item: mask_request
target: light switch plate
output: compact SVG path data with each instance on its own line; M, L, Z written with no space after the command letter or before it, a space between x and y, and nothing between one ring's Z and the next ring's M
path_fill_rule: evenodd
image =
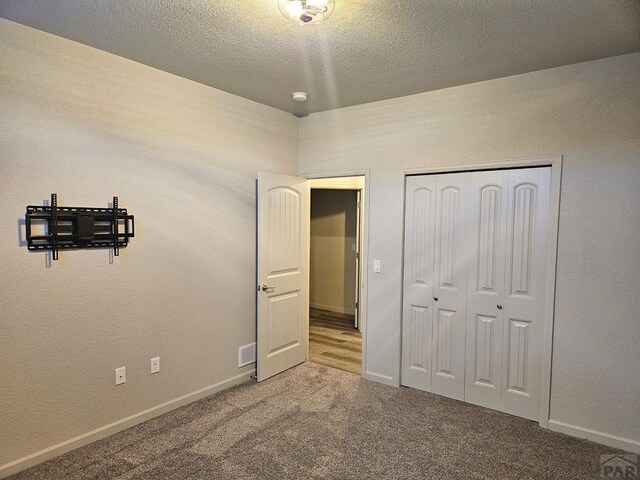
M150 372L151 374L158 373L160 370L160 357L155 357L150 360Z
M381 260L375 259L374 258L373 265L373 271L376 273L380 273L381 271Z
M125 383L126 381L126 371L124 366L119 368L115 369L115 385L119 385Z

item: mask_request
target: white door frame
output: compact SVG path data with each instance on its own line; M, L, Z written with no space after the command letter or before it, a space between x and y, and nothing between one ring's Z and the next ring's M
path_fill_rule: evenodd
M340 190L356 192L358 196L357 201L356 236L357 244L357 258L356 263L357 267L356 276L356 296L355 300L358 304L355 310L356 315L355 322L355 328L362 332L361 312L360 307L362 300L360 297L362 286L362 278L363 274L361 262L362 262L362 252L363 246L362 229L364 206L362 200L366 197L365 192L365 181L363 176L354 176L350 177L337 177L331 178L309 179L310 193L314 190Z
M558 232L562 163L562 155L531 158L491 161L479 163L453 164L448 164L431 167L422 167L403 170L401 175L403 198L405 198L406 184L405 180L407 175L451 173L466 171L477 171L493 169L505 169L547 166L551 166L551 180L547 242L547 260L545 282L545 312L543 321L542 381L541 392L540 418L539 423L541 427L548 428L550 412L551 375L556 275ZM400 380L401 370L401 338L397 338L398 346L396 360L396 375ZM404 242L400 242L402 265L404 271ZM404 220L401 234L404 236ZM402 322L402 311L398 320ZM405 207L403 199L403 212ZM395 330L400 332L400 327Z
M360 278L360 301L359 310L362 338L362 356L361 375L364 379L367 370L366 365L367 365L366 344L368 324L367 317L368 254L369 210L369 200L370 196L367 191L370 175L370 169L342 171L336 171L308 174L300 173L299 176L304 177L312 181L326 179L327 183L324 188L357 190L360 187L355 187L347 181L339 180L343 177L364 177L364 197L362 217L361 221L360 258L361 275ZM311 182L310 188L319 188Z

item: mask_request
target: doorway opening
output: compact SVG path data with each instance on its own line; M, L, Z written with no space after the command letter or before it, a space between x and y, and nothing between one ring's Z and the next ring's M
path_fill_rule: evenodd
M311 180L309 299L309 361L357 374L362 374L362 335L363 319L361 313L362 269L361 255L362 249L362 229L364 186L364 177L343 177Z

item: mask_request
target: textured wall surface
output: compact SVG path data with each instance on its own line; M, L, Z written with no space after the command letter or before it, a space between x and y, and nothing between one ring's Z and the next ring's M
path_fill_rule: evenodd
M197 0L1 0L0 16L128 58L287 111L293 111L292 92L302 90L310 93L306 106L310 112L358 104L628 53L640 51L640 2L636 0L447 0L337 0L333 15L318 28L303 28L287 20L279 13L276 0L209 1Z
M357 192L350 190L311 190L310 257L310 306L343 313L355 314L356 266L356 252L352 247L356 241L357 217Z
M298 147L301 174L370 168L369 259L382 259L382 274L368 273L367 374L398 382L403 186L402 169L546 155L564 155L560 227L551 419L640 441L640 328L640 247L640 53L312 115L302 121L299 144L296 119L282 112L62 39L0 19L0 373L0 465L248 370L237 370L237 347L255 340L255 178L258 170L295 174ZM47 200L56 191L61 205L106 206L114 194L136 217L137 236L112 264L107 250L65 252L48 268L44 254L26 252L20 225L26 205ZM127 384L114 387L114 367L127 365ZM161 356L161 374L149 376L149 358Z
M640 294L640 93L640 53L586 63L311 115L300 122L299 165L300 174L339 172L370 167L368 260L382 259L382 273L375 274L369 264L366 349L368 376L396 383L399 378L403 195L403 169L553 155L564 155L559 232L555 325L552 377L551 419L640 442Z
M289 114L106 53L0 19L0 410L0 465L249 370L237 368L239 346L255 341L255 181L258 170L296 174L297 120ZM31 253L21 244L20 223L27 204L40 204L56 191L61 206L107 206L114 194L136 218L136 238L111 264L108 250L60 252L60 259L47 268L44 253ZM127 366L127 384L114 387L114 367ZM149 375L150 357L161 356L161 373Z

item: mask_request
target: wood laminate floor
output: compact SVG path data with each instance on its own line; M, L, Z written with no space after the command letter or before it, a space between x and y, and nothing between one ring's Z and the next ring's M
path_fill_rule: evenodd
M360 332L354 328L354 315L346 315L322 310L310 309L309 338L309 347L310 361L357 374L361 374L362 337Z

